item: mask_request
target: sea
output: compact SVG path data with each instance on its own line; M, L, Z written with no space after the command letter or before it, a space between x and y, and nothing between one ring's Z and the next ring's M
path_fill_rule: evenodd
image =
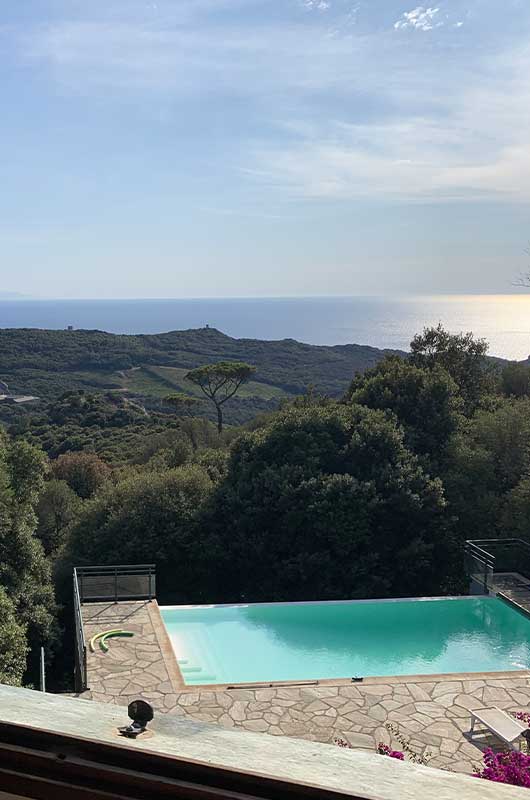
M95 329L124 334L146 334L209 326L233 337L268 340L291 339L317 345L341 345L351 343L406 350L414 334L440 322L451 332L471 332L489 342L490 354L513 360L526 359L530 353L530 293L496 295L450 295L387 297L348 296L336 297L205 299L85 300L0 300L0 328L4 328Z

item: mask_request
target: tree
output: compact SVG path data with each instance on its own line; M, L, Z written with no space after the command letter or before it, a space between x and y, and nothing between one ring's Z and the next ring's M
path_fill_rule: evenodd
M42 544L46 555L51 556L56 555L64 542L67 529L77 517L81 510L82 500L69 486L66 481L53 479L46 483L37 505L38 527L36 533Z
M108 479L111 473L111 468L94 453L76 452L60 455L51 465L52 473L56 479L65 481L78 496L84 499L88 498L95 494Z
M109 483L103 490L85 503L78 521L72 528L65 556L70 564L157 563L158 590L167 598L174 596L186 600L188 592L197 591L195 562L192 556L196 535L196 518L199 510L211 491L212 483L206 471L195 465L188 465L160 473L141 474L126 478L116 484Z
M439 324L437 327L425 328L422 334L417 334L413 339L410 346L411 350L410 362L415 366L432 370L437 366L443 368L453 379L458 387L464 403L464 412L470 416L479 406L484 398L492 389L492 370L488 366L486 358L488 343L482 339L475 339L472 333L452 335Z
M530 366L526 363L520 363L514 362L506 365L501 372L501 387L503 394L509 397L526 397L530 396Z
M392 411L404 428L406 444L416 453L428 457L433 461L439 460L450 439L460 424L462 404L457 385L445 370L437 365L432 369L420 368L397 356L392 356L385 359L373 368L354 378L346 395L346 401L360 404L375 409Z
M0 585L7 595L15 610L16 622L25 630L28 648L32 651L33 657L29 664L29 675L34 677L38 648L42 645L52 645L56 636L54 595L49 565L40 542L35 535L36 521L35 508L42 490L46 468L46 460L42 452L22 441L12 441L0 433Z
M514 488L507 499L502 520L504 529L507 535L513 536L515 538L520 538L529 542L530 538L530 476L526 475Z
M331 403L283 410L269 426L242 437L233 444L227 475L204 508L200 528L201 534L200 549L209 554L206 600L211 602L379 597L443 592L461 583L461 561L447 522L441 481L427 477L413 454L405 447L401 430L387 414L360 406Z
M206 365L193 369L185 377L198 386L205 395L214 405L217 411L218 433L221 434L223 429L223 405L235 395L243 383L247 382L256 368L243 362L234 362L224 361L213 364Z
M489 410L479 410L454 438L448 451L446 468L442 474L449 510L457 518L457 527L461 539L476 537L485 538L512 535L512 529L507 510L515 501L516 495L512 494L530 472L530 399L498 399L495 407Z
M0 587L0 684L20 685L23 676L26 668L27 645L25 628L17 620L15 606L7 596L4 589Z

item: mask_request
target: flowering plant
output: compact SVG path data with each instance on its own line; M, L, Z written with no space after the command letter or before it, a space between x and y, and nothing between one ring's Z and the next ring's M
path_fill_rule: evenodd
M387 745L381 742L380 741L377 747L377 751L379 754L403 761L404 759L404 753L400 751L393 750Z
M490 749L484 751L484 766L482 770L475 774L474 776L495 782L530 788L530 756L518 751L501 752L497 753Z

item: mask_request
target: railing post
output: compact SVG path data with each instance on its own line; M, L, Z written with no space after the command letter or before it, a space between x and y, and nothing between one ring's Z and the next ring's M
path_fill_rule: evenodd
M152 577L151 566L149 566L148 577L148 587L149 603L152 599Z
M117 568L115 568L114 571L114 593L115 597L114 602L117 603L118 601L118 582L117 580L118 576L117 572Z

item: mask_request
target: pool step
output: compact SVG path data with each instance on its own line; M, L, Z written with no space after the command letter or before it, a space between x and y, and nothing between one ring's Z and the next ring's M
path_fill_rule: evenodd
M180 667L180 670L187 684L194 684L198 681L198 684L210 683L214 683L216 679L216 676L211 674L206 673L202 667L193 665L188 665L188 659L178 659L178 663Z
M200 675L195 675L186 681L186 685L198 685L198 686L210 683L216 683L216 676L209 674L204 674Z

